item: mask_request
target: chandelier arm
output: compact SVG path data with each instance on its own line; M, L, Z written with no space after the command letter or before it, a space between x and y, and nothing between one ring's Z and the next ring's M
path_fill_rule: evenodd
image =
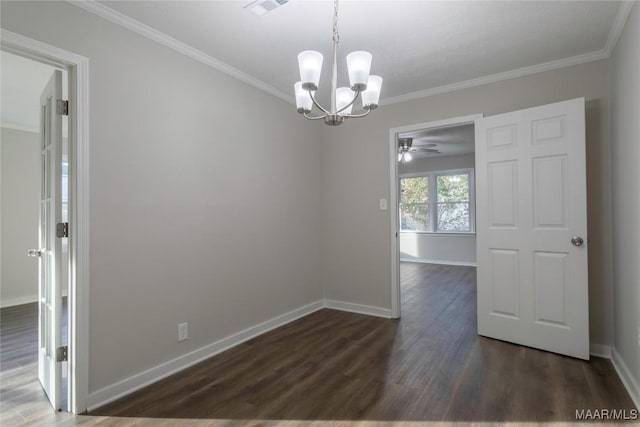
M330 115L331 113L319 104L316 100L311 90L308 90L309 95L314 105L325 113L325 115Z
M367 116L372 110L368 107L365 107L365 112L364 112L360 114L354 114L342 115L346 118L359 118Z
M306 112L302 114L306 119L313 120L318 120L323 119L328 116L326 114L322 116L309 116Z
M338 114L345 110L354 104L355 102L358 98L361 92L359 91L361 90L356 90L356 93L354 97L351 102L336 112L336 114ZM346 115L344 116L349 116L347 115Z

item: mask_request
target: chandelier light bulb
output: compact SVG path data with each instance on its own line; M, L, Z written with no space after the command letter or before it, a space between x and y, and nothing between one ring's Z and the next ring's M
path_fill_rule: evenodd
M403 158L405 162L410 162L412 160L412 156L410 152L405 152L404 154L404 158Z
M398 156L398 161L402 161L403 157L403 153L399 153Z
M336 107L337 111L341 110L350 103L351 103L355 95L354 91L347 87L341 87L336 90ZM337 113L340 115L344 115L351 114L353 104L350 104L344 111Z
M363 51L356 51L347 55L346 59L350 83L350 87L354 90L359 90L364 91L367 87L368 80L372 61L372 56L369 52Z
M323 59L323 55L316 51L309 50L301 52L298 56L298 61L300 74L300 78L302 83L302 88L306 90L310 89L313 90L317 89L320 78Z
M297 111L300 113L310 113L311 111L313 102L307 91L302 88L302 82L297 82L294 86L295 91L296 105ZM316 93L312 90L312 94Z
M380 96L380 92L382 84L383 78L379 76L375 75L370 75L368 79L367 88L362 94L362 103L364 107L368 107L371 109L377 108Z

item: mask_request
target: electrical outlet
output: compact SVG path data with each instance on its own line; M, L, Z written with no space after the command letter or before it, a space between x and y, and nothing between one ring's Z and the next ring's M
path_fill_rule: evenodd
M178 342L185 341L188 337L188 324L189 323L186 322L178 324Z

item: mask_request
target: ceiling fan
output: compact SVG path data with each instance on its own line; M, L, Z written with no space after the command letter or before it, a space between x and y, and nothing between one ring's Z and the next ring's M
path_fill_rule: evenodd
M439 154L440 152L437 148L432 148L438 145L433 143L425 144L420 146L412 147L413 138L398 138L398 161L403 163L410 162L413 158L411 152L423 152L435 154Z

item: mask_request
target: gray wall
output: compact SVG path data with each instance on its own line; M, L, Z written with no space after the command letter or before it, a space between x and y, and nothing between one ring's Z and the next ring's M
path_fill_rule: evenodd
M400 257L404 262L413 260L457 264L476 264L476 243L475 234L459 234L453 235L441 233L420 233L408 231L402 231L399 238L400 242ZM415 158L411 162L399 164L399 175L403 174L471 168L475 168L475 155L471 153L462 155Z
M90 58L90 307L89 391L92 392L271 318L320 299L319 188L319 134L315 124L300 119L293 106L65 2L2 2L2 27ZM177 323L189 321L189 340L177 343Z
M639 171L640 157L640 6L635 4L627 21L612 58L612 175L614 251L614 343L615 349L635 378L636 388L640 382L640 204L640 175ZM640 399L640 389L636 389L636 399Z
M385 105L375 111L369 120L351 121L337 128L322 127L322 198L322 263L322 276L326 298L380 307L390 308L391 244L389 211L379 211L377 207L379 198L389 197L389 128L481 113L491 115L579 97L586 97L588 211L590 327L592 343L612 344L611 228L609 150L609 109L608 60L591 63L476 87L399 104Z
M0 171L0 208L1 226L0 271L0 298L2 307L37 301L38 293L38 259L26 257L27 249L38 248L38 218L40 187L40 166L39 133L2 128L0 130L0 156L1 160Z

